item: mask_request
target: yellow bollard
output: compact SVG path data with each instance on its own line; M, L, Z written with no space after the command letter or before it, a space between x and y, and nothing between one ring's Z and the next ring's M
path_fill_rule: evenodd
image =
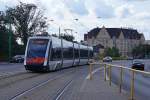
M109 64L109 84L111 87L111 66Z
M89 69L90 72L90 76L89 79L92 80L92 64L91 63L89 67L90 71Z
M134 73L136 72L132 71L132 77L131 81L130 94L130 100L134 100Z
M104 79L106 82L106 64L104 64Z
M123 76L123 68L121 66L120 71L120 76L119 89L120 94L122 92L122 88Z

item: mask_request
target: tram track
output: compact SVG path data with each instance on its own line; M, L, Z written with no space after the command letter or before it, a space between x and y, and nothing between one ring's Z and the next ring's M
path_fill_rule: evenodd
M72 77L78 73L75 74L76 71L84 68L82 67L72 67L74 68L69 68L54 72L44 74L34 73L28 73L24 75L22 75L21 73L20 78L21 79L13 80L17 77L15 76L3 79L0 83L0 94L1 100L20 100L20 98L24 100L28 100L23 97L32 98L36 96L30 96L34 94L36 95L40 93L45 94L40 91L44 91L46 93L45 95L45 96L48 95L47 93L50 92L49 97L50 99L55 98L56 98L59 94L61 98L62 93L63 95L62 91L66 92L62 89L67 89L63 87L70 87L68 86L67 86L67 82L69 86L69 84L68 82L74 78ZM39 100L44 99L39 96L38 95L37 100ZM9 83L6 85L7 81ZM18 77L20 76L18 75L16 76ZM4 82L4 80L8 80L6 81ZM6 84L1 84L4 83L5 83ZM47 100L49 100L48 98ZM71 86L71 83L70 84ZM49 90L50 88L50 91ZM40 98L42 99L39 99Z
M59 100L62 96L72 84L74 80L75 79L77 78L79 73L81 73L81 71L77 71L75 68L74 70L63 74L55 77L46 81L43 82L23 92L15 96L8 100L33 100L31 99L40 100ZM83 69L84 68L79 68L79 70Z
M58 92L53 100L59 100L60 98L63 94L68 88L72 83L73 81L73 79L71 80L65 84L63 88L60 88Z
M52 100L65 100L65 99L63 99L63 96L65 96L67 92L68 93L68 90L70 90L70 88L72 88L72 86L74 86L75 83L74 82L77 82L77 79L80 80L81 76L82 78L85 77L86 74L85 72L82 72L83 69L82 69L76 73L70 80L66 81L66 82L62 88L60 88ZM81 75L79 79L78 75ZM85 70L85 69L84 69Z
M8 100L19 100L19 98L20 98L28 93L29 93L45 85L46 85L51 82L55 80L57 80L65 76L65 75L73 73L75 71L72 71L65 73L61 75L56 76L47 80L36 85L30 88L31 89L26 89L26 90L20 93L19 93Z
M24 71L23 72L19 72L11 73L11 74L8 72L0 73L0 81L7 78L14 77L18 75L27 74L29 72ZM6 73L6 74L5 75L5 73Z
M0 89L3 88L7 87L8 86L16 83L20 81L27 80L31 78L37 77L41 75L41 74L32 73L28 74L30 73L25 73L21 74L18 74L14 76L10 77L12 76L4 78L0 80L1 81L0 84Z
M7 87L8 86L16 83L20 81L26 80L40 76L47 74L50 74L48 73L41 73L27 72L21 72L23 73L18 73L4 77L0 78L0 82L1 80L0 85L0 89L3 88Z

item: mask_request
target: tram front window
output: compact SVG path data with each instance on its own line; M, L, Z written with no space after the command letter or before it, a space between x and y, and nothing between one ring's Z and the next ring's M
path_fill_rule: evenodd
M27 55L27 64L43 64L46 59L45 60L45 56L47 48L48 43L48 39L31 39L29 42L28 46Z

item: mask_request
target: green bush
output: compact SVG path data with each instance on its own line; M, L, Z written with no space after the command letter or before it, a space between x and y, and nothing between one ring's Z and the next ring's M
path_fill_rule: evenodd
M118 48L114 47L110 48L106 48L104 52L104 55L107 56L116 57L120 57L119 50Z
M127 58L128 57L124 57L120 56L122 57L112 57L113 60L126 60Z

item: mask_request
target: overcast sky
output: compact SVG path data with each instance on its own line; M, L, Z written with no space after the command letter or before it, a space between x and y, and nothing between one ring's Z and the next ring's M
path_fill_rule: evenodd
M0 10L5 10L7 6L11 6L12 7L18 4L19 1L21 1L27 3L34 3L40 7L45 9L45 14L49 19L49 20L53 19L54 21L53 22L49 21L50 27L49 25L49 29L48 29L50 33L58 33L58 27L60 26L63 33L63 29L70 28L74 30L73 32L76 37L77 40L83 39L83 34L95 27L103 27L101 26L110 27L118 27L116 28L124 27L128 27L137 29L139 32L144 33L146 39L150 39L150 0L4 0L0 0ZM76 21L75 20L76 18L80 20Z

